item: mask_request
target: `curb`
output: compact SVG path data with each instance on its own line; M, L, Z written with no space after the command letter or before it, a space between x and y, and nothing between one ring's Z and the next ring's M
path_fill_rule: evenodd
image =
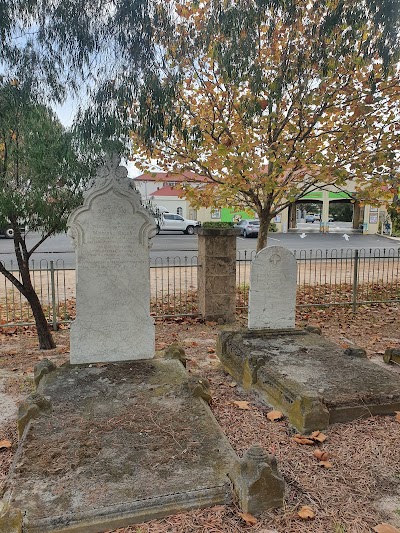
M392 240L400 242L400 237L394 237L386 235L384 235L377 233L376 235Z

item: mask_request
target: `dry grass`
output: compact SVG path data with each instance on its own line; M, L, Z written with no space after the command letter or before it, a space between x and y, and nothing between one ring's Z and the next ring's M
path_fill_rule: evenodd
M189 372L203 373L210 381L214 398L212 410L234 449L240 455L253 444L259 443L276 456L287 487L285 508L262 515L255 526L250 526L243 521L236 506L220 506L188 512L163 519L120 529L113 533L165 533L264 532L275 531L281 533L370 533L376 524L387 521L400 527L400 425L393 416L377 417L332 426L325 432L328 438L320 447L329 452L333 468L323 470L313 456L313 448L296 444L291 438L292 433L286 421L271 422L265 417L270 409L255 396L232 384L232 378L223 372L214 353L210 353L215 345L218 328L216 324L187 319L179 322L173 321L156 323L157 348L161 349L175 340L185 344ZM400 306L363 307L356 316L348 309L304 310L298 313L298 323L310 322L321 326L325 335L339 343L353 342L366 348L371 358L380 360L385 347L400 345ZM36 361L46 355L35 347L35 340L28 329L10 334L2 333L0 339L1 366L11 371L16 368L16 378L26 379ZM51 352L50 357L59 363L68 356L68 331L57 332L57 340L62 346ZM12 450L0 452L0 482L6 473L15 450L15 444ZM314 520L303 521L296 514L302 505L309 505L316 512ZM232 404L232 400L248 400L252 409L244 412ZM15 443L15 434L9 425L0 429L0 438L11 438Z

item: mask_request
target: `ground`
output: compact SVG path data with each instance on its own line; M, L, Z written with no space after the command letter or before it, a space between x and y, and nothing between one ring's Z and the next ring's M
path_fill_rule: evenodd
M213 396L212 411L239 456L253 444L259 443L276 456L280 470L287 484L285 509L263 514L255 524L248 523L239 514L240 510L234 505L198 510L143 524L121 529L113 533L155 533L226 532L233 533L245 531L291 533L370 533L377 524L388 522L400 528L400 425L395 416L377 417L331 426L325 433L328 439L318 448L329 453L330 468L322 468L313 454L316 447L297 444L292 438L292 433L285 420L270 422L266 416L271 409L261 403L255 395L245 392L222 371L215 353L215 343L219 325L195 320L178 319L168 322L161 322L156 325L157 347L160 351L176 339L185 346L189 372L201 373L210 380ZM21 332L7 329L0 334L0 364L3 387L0 391L2 399L7 399L10 407L0 412L0 440L9 439L12 443L11 449L0 449L0 485L6 475L16 449L17 440L14 421L10 416L14 411L12 400L17 401L32 390L32 370L37 361L47 356L59 364L68 359L69 331L65 329L56 333L57 349L47 352L37 350L34 331L26 329ZM369 358L382 365L382 355L386 347L400 346L400 306L361 307L355 316L350 309L334 308L299 312L297 319L299 325L306 322L321 326L323 334L343 346L351 342L367 348ZM310 506L316 516L310 520L303 520L296 514L303 505ZM237 325L245 325L245 319L239 317ZM234 401L247 401L241 408ZM400 367L392 366L393 372L400 372Z

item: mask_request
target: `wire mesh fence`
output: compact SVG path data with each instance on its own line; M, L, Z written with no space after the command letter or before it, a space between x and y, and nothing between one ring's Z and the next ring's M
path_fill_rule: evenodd
M355 312L360 304L400 302L400 249L391 249L330 250L294 251L297 261L297 307L330 306L351 306ZM151 313L156 318L191 316L198 316L197 291L197 274L198 260L196 255L183 257L179 256L166 258L158 257L152 260L150 271L151 299ZM76 270L66 269L62 260L52 261L43 260L38 262L32 261L30 266L33 284L43 306L48 321L55 329L58 324L71 322L75 316L75 298ZM8 279L4 275L0 281L0 326L30 325L35 323L28 302ZM256 253L252 252L238 252L236 273L237 293L237 310L242 313L247 312L251 265ZM11 261L4 266L20 280L16 262Z

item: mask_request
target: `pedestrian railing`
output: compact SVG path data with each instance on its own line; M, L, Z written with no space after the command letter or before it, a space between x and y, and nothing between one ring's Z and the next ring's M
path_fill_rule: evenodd
M351 306L355 313L359 305L400 302L400 249L384 249L335 250L295 251L298 266L297 281L297 307ZM151 313L156 318L177 318L198 315L197 296L197 256L158 258L152 259L150 270L151 300ZM58 325L71 322L75 316L75 270L65 268L62 260L53 261L41 260L30 264L33 284L41 302L49 323L56 329ZM0 326L28 326L34 323L31 310L26 300L8 279L2 276L0 280ZM238 252L236 273L237 289L237 311L243 313L247 312L251 264L256 252ZM4 265L19 279L19 275L16 262L11 261Z

